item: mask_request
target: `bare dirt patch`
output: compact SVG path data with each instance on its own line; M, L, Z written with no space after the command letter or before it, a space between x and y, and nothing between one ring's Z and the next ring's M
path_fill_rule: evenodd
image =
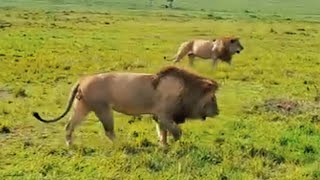
M272 99L265 101L265 103L263 105L267 112L268 111L273 111L287 113L291 113L295 112L299 110L299 104L297 102L289 100L281 99Z
M5 22L7 21L0 20L0 29L5 28L11 27L13 25L9 22Z
M0 99L4 99L10 96L10 95L9 91L0 89Z
M283 99L279 98L281 99L268 99L261 103L255 105L245 111L250 114L258 114L263 112L267 112L280 113L286 115L293 115L302 114L308 112L312 112L315 110L319 110L320 112L320 106L318 103L309 101L300 101L287 99Z

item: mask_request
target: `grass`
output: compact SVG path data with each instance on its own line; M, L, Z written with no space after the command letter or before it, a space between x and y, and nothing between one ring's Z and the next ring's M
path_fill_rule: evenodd
M44 1L36 4L31 1L18 2L1 1L1 6L13 6L9 8L1 8L0 15L0 146L0 176L6 179L143 179L155 178L160 179L320 179L320 115L319 94L313 86L319 86L320 65L319 60L320 27L316 1L308 1L302 4L297 1L264 1L264 3L245 6L254 2L242 0L242 7L229 1L211 9L207 0L195 5L191 1L177 2L175 10L161 9L159 3L150 11L144 5L147 1L137 2L136 10L131 9L133 0L119 5L113 1L95 3L86 11L83 0L77 5L70 1L68 6L59 6L60 2ZM54 117L64 109L71 86L81 75L107 71L156 72L162 67L172 63L163 60L163 56L172 56L181 42L193 38L210 38L231 34L239 36L245 48L244 53L234 56L234 68L222 63L216 69L212 69L209 61L196 61L194 68L188 67L187 59L178 65L217 80L222 85L217 95L221 113L219 117L202 122L198 121L188 122L182 125L183 135L181 141L171 144L167 150L158 147L154 123L148 115L141 120L129 121L133 118L115 112L115 123L118 142L113 144L105 137L102 126L92 113L75 132L75 147L67 148L64 141L64 129L66 118L57 123L48 125L38 122L31 116L31 112L36 110L48 117ZM212 12L220 8L218 15ZM274 9L276 16L270 15Z

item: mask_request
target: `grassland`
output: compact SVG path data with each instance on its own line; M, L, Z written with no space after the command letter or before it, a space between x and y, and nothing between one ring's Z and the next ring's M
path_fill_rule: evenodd
M195 5L189 0L177 2L175 10L161 9L159 1L151 9L147 7L148 1L124 1L120 4L115 1L68 1L67 5L61 5L63 1L8 1L0 0L0 7L0 176L4 179L193 179L320 179L320 95L313 86L320 86L320 60L319 47L320 41L319 2L314 0L302 1L227 1L211 8L208 0ZM191 38L209 38L231 34L239 36L245 48L244 53L234 56L234 68L222 63L216 69L212 69L209 61L195 61L195 68L189 68L186 60L178 65L217 80L221 85L217 97L221 112L219 117L202 122L194 121L182 125L183 135L181 141L174 143L167 149L158 148L154 122L147 115L140 120L132 121L130 117L115 112L115 123L118 142L113 144L105 137L102 126L92 113L76 131L75 147L66 148L64 141L64 127L67 118L55 124L48 125L38 122L30 115L35 109L48 117L56 116L64 109L68 94L72 85L81 75L108 71L157 72L159 68L171 64L162 58L173 55L181 42Z

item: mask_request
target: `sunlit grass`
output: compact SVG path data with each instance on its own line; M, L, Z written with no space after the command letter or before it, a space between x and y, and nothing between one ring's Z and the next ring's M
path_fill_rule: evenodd
M230 19L226 20L218 20L196 17L192 18L168 16L163 12L152 16L142 16L137 13L121 13L51 12L7 9L0 12L0 19L12 23L11 27L0 29L0 148L0 176L6 178L26 179L53 178L89 179L91 178L148 179L156 177L160 179L219 179L256 179L306 179L319 178L320 132L319 102L315 101L316 93L314 85L319 85L320 65L319 61L320 25L316 23L285 20ZM242 54L234 56L234 68L222 63L215 69L211 68L211 62L198 60L194 68L188 67L186 59L178 65L219 81L221 87L217 95L221 113L219 117L202 122L198 121L188 122L182 125L183 133L182 140L176 143L170 142L170 149L158 148L154 122L147 116L140 121L129 124L130 117L115 112L115 124L118 142L113 144L105 137L102 126L92 113L76 131L75 147L68 149L64 141L64 128L67 118L55 124L44 124L36 121L30 113L36 109L47 117L54 117L63 111L71 86L81 75L99 72L114 71L146 72L155 73L162 67L171 64L162 57L174 55L180 43L191 38L212 38L226 35L238 35L245 48ZM296 111L290 112L277 110L267 101L274 98L287 100L298 105Z

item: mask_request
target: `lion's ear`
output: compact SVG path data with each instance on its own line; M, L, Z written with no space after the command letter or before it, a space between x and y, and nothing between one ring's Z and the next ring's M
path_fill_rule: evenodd
M237 37L233 38L229 41L232 43L239 41L239 38Z
M211 92L216 92L218 89L218 83L212 80L208 81L206 81L206 82L203 86L203 91L204 93Z

